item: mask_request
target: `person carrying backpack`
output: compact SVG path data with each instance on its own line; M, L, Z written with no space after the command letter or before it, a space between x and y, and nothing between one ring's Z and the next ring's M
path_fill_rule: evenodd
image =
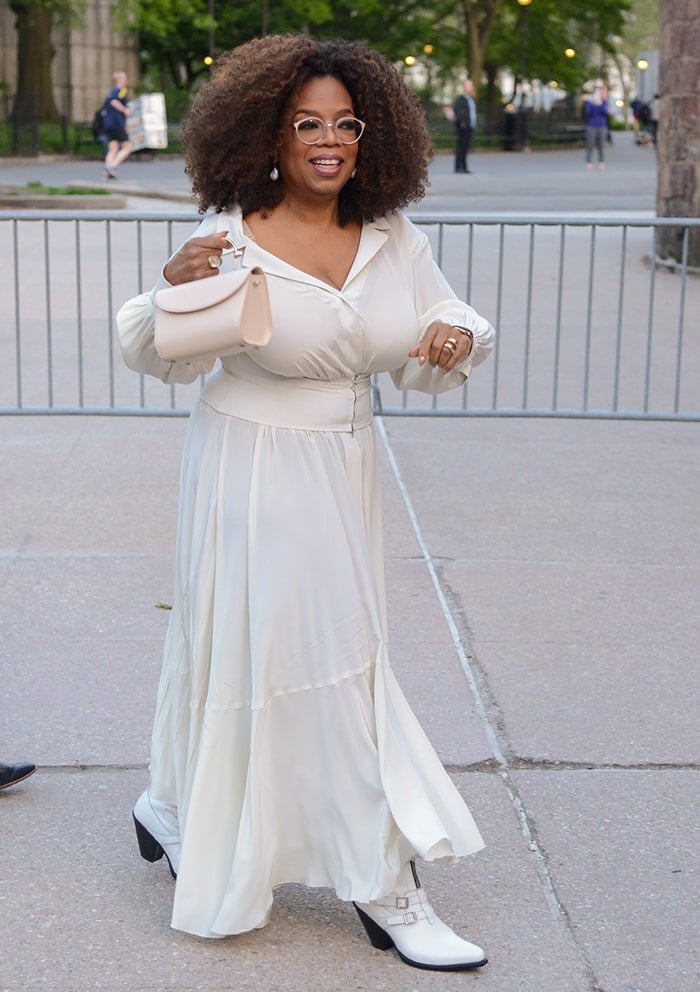
M96 142L101 143L103 150L103 156L106 156L108 148L108 140L104 131L104 120L105 114L104 105L101 105L95 112L90 126L92 134Z
M657 92L648 102L645 106L646 108L646 116L645 125L650 135L652 141L655 146L657 142L658 120L658 105L659 95Z
M104 106L104 131L108 144L105 162L105 179L118 179L118 166L128 157L132 150L132 145L126 130L126 119L130 113L128 103L127 74L121 70L113 74L113 85L105 99Z

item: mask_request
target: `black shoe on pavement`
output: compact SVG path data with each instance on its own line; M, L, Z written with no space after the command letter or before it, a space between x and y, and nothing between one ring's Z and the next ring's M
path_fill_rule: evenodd
M13 765L9 765L0 763L0 790L20 782L32 775L36 770L36 765L28 763L22 763Z

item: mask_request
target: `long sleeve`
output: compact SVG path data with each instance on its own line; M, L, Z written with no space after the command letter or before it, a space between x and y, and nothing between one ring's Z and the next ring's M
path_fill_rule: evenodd
M192 383L198 376L211 372L216 360L165 362L157 353L154 342L155 320L155 293L169 285L162 274L151 291L132 298L123 305L116 315L116 323L124 362L132 371L142 372L160 379L166 383ZM207 234L216 229L217 217L211 214L202 223L193 236Z
M420 340L432 322L438 320L468 328L474 334L474 344L471 354L446 375L440 369L427 365L421 366L417 359L411 358L400 368L391 373L395 386L400 389L412 389L429 393L439 393L463 385L473 369L486 359L493 349L495 331L491 324L466 303L458 299L434 260L427 237L410 225L412 236L406 246L408 257L406 261L412 268L414 291L414 301L418 318Z
M606 100L596 104L593 100L589 100L584 103L584 113L587 124L592 127L603 127L607 125L608 119L608 105Z

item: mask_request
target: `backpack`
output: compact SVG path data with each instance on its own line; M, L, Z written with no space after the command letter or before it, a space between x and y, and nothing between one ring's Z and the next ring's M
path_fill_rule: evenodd
M641 107L639 111L639 119L642 124L647 125L651 122L651 111L648 103L644 103Z
M91 123L91 131L95 140L99 140L104 131L104 123L105 111L102 105L98 110L96 110Z

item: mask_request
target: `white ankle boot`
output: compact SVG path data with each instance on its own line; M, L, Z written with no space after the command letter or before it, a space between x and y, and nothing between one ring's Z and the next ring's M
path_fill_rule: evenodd
M403 889L376 902L354 904L370 940L374 947L384 950L394 947L403 961L412 966L428 970L449 971L467 970L485 965L487 961L484 951L479 947L461 938L438 918L418 880L414 866L410 863L414 887Z
M142 857L149 862L154 862L162 858L164 854L169 864L172 876L176 879L179 868L181 843L177 818L166 804L152 801L147 790L138 799L133 811L133 815L139 848Z

